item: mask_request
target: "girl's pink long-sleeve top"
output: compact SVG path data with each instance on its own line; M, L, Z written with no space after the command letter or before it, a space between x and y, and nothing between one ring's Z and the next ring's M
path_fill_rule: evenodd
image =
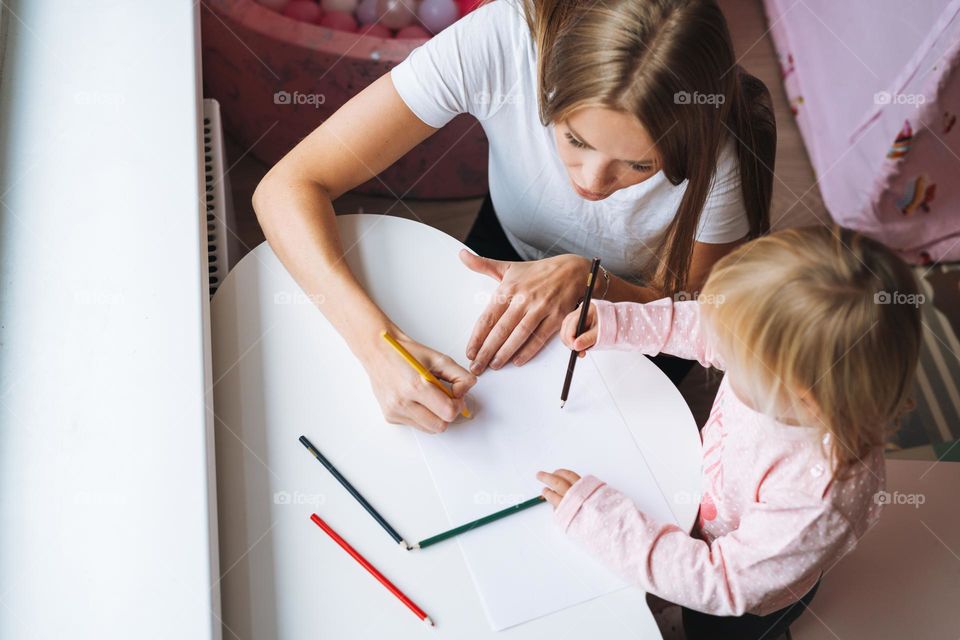
M691 535L672 523L655 522L627 497L589 474L570 487L554 514L565 532L619 574L649 592L682 606L716 615L769 614L798 600L877 522L884 483L883 451L875 448L848 477L833 478L829 454L830 436L819 428L788 425L753 410L738 399L725 376L701 435L703 448L702 491L698 520ZM700 318L700 302L663 300L645 304L596 301L599 335L596 348L630 349L649 354L667 353L723 370ZM669 424L654 424L648 428L672 428Z

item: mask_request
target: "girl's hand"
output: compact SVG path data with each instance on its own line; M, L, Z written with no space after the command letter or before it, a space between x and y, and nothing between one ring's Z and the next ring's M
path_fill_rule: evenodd
M562 499L573 484L580 480L580 476L572 471L565 469L559 469L551 473L541 471L537 473L537 479L547 485L542 494L545 499L555 508L559 505Z
M590 260L570 254L529 262L509 262L483 258L463 249L459 255L465 265L472 270L495 279L500 282L493 299L477 321L466 349L466 357L472 361L471 370L474 374L480 374L488 367L499 369L511 361L518 366L530 360L559 329L564 316L575 306L585 286L585 277L589 272Z
M597 307L591 303L585 324L584 332L580 336L575 338L576 329L579 319L580 309L571 312L564 318L560 331L560 336L564 345L573 350L577 350L580 357L584 357L586 350L596 344L598 337Z
M421 364L441 380L450 384L454 399L450 398L433 384L425 380L386 342L378 337L375 342L375 348L361 359L369 377L375 395L388 422L396 424L407 424L429 433L442 433L465 407L464 397L477 380L475 376L460 366L451 358L416 342L394 329L392 334Z

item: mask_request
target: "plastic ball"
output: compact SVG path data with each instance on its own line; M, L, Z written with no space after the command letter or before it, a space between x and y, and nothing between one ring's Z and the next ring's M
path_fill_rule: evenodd
M358 34L382 38L392 38L392 32L385 27L379 24L369 24L359 27Z
M386 27L395 30L401 29L411 24L415 18L414 9L416 5L409 0L379 0L377 8L378 8L379 22Z
M378 8L379 0L360 0L355 13L358 20L362 25L376 23L379 17Z
M396 37L398 39L428 39L432 36L427 30L417 25L410 25L397 32Z
M453 0L423 0L417 12L420 20L428 30L434 33L440 32L458 19L459 15L459 9Z
M282 13L286 16L296 20L307 22L316 22L322 17L322 12L319 6L311 0L291 0Z
M288 4L289 0L256 0L258 4L277 12L282 13Z
M357 8L358 0L321 0L320 5L324 12L340 12L353 13Z
M323 16L319 23L322 26L341 31L350 32L355 32L357 29L357 23L352 13L340 11L331 11Z

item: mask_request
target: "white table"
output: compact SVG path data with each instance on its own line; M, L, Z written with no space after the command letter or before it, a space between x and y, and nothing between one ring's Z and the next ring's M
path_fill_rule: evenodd
M7 30L0 95L0 639L9 640L48 638L220 638L212 417L205 398L211 383L203 178L198 38L200 9L195 0L88 0L9 0L0 18Z
M403 535L416 538L447 529L449 525L410 428L385 425L372 393L349 406L342 400L370 387L366 375L339 337L264 243L238 263L216 294L212 303L217 457L220 528L224 638L382 638L433 637L458 638L660 638L641 590L628 588L499 633L491 632L457 544L443 544L418 553L401 551L296 440L305 433ZM373 297L411 336L444 351L462 363L467 336L495 283L462 267L456 254L463 245L441 232L412 221L387 216L354 215L337 218L349 265ZM691 414L677 390L656 367L635 353L604 352L596 354L601 371L681 526L693 525L699 502L701 459L699 437ZM307 518L315 510L437 621L437 629L429 630L367 574Z

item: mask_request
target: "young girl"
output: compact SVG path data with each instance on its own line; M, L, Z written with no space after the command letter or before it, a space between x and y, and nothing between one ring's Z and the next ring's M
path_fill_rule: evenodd
M702 501L693 534L649 518L626 497L594 477L565 470L538 474L561 528L611 567L651 593L682 606L687 638L776 638L801 613L821 578L875 522L880 508L873 497L883 488L885 431L905 408L918 356L921 331L916 282L907 266L879 243L844 229L812 228L780 232L744 245L717 263L698 301L674 302L667 298L649 304L596 302L589 312L589 329L575 339L576 313L567 316L560 334L565 344L582 352L590 347L629 349L648 354L671 353L726 372L703 432Z
M253 205L271 247L360 359L388 420L441 432L462 408L462 397L485 369L524 364L558 331L565 314L577 304L591 257L600 255L606 268L596 295L614 301L649 301L679 291L698 291L713 263L743 241L767 231L776 132L765 86L738 68L723 15L714 0L497 0L488 2L430 40L339 109L270 170L255 192ZM489 142L489 195L466 242L476 253L461 253L465 266L496 279L500 285L463 348L471 370L405 335L375 304L348 270L330 200L370 179L461 113L477 119ZM378 336L388 329L412 354L453 387L454 400L419 379ZM432 179L426 166L420 179Z

